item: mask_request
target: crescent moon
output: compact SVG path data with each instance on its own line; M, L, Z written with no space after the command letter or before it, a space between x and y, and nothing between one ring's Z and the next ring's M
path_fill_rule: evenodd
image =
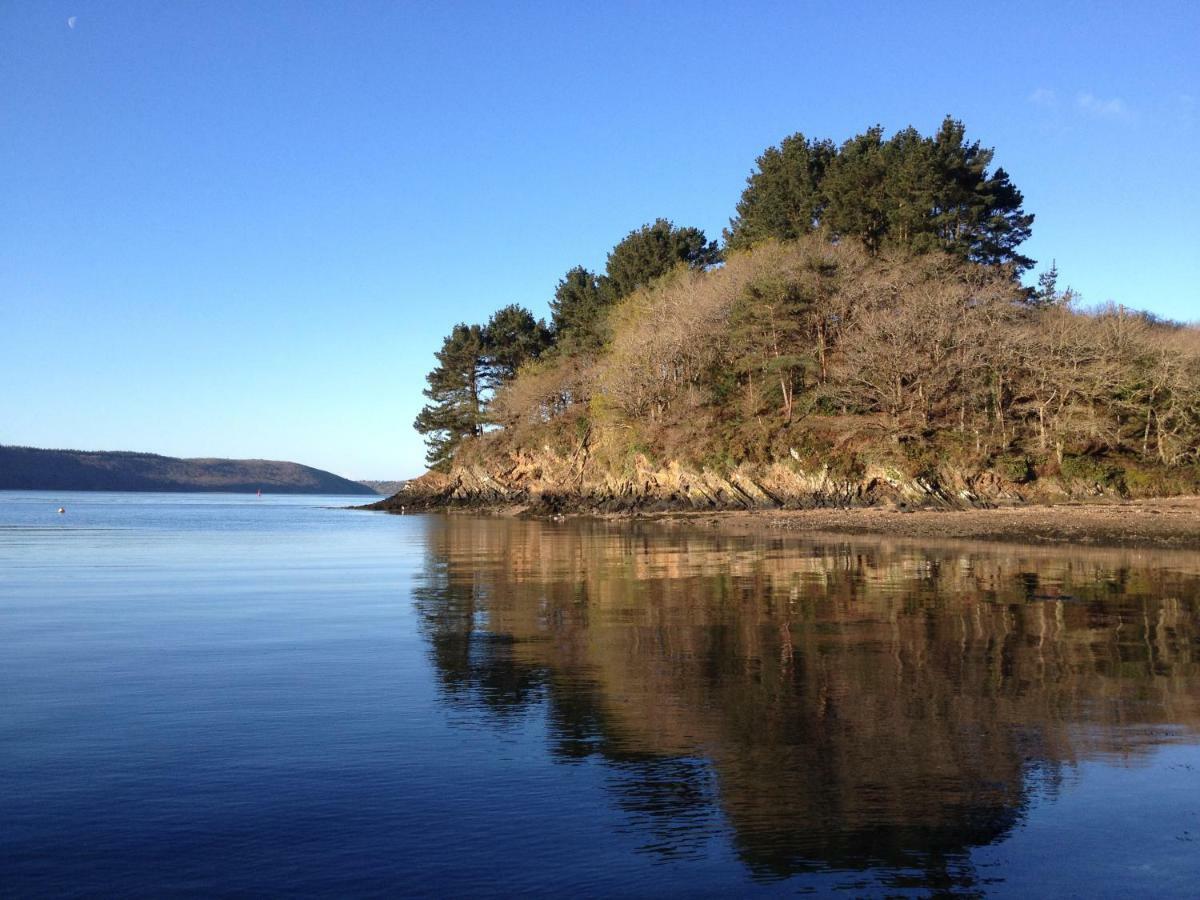
M67 24L70 29L74 29L77 20L77 16L72 16L67 19Z

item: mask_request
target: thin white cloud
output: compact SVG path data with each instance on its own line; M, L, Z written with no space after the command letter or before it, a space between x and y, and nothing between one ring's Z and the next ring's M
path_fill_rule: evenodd
M1130 117L1130 111L1124 101L1118 97L1104 99L1087 92L1077 94L1076 101L1076 106L1084 112L1095 117L1110 119L1124 119Z
M1057 96L1055 91L1051 89L1042 87L1038 87L1028 96L1028 101L1035 105L1045 107L1052 107L1056 105L1057 101Z

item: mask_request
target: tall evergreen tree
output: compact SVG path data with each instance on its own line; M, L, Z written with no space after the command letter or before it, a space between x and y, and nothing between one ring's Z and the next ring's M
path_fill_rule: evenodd
M1033 217L1022 209L1023 197L1002 168L990 171L995 151L966 140L964 125L948 116L933 137L926 137L910 126L886 141L879 125L845 142L835 153L830 144L793 135L776 148L770 148L758 159L758 169L750 177L725 238L731 248L747 247L766 238L790 239L821 226L833 237L846 236L859 238L872 253L893 247L921 253L939 249L985 265L1009 265L1017 276L1034 263L1016 249L1030 235Z
M484 383L492 390L513 379L521 365L540 356L551 344L553 337L543 321L535 319L530 311L516 304L511 304L493 314L483 332L484 354Z
M931 142L933 164L931 168L938 183L931 218L940 246L966 259L990 265L1009 264L1019 273L1030 267L1034 261L1016 251L1016 247L1029 237L1034 216L1022 210L1023 197L1001 167L991 174L988 170L994 158L994 149L980 147L979 141L966 142L964 124L948 116Z
M720 252L715 242L708 241L702 230L691 227L678 227L666 219L661 219L632 231L609 252L605 275L598 276L582 266L573 268L560 280L550 303L554 336L561 349L568 353L593 352L602 347L606 339L604 314L607 307L681 264L694 268L702 268L720 261Z
M813 303L815 292L807 282L819 282L820 269L807 272L772 273L752 279L730 311L729 334L738 352L731 361L733 370L751 386L757 381L764 397L776 397L779 409L786 421L792 420L797 389L803 389L806 377L818 369L818 348L808 332L807 312Z
M480 326L459 323L444 340L442 349L435 354L439 364L426 376L428 387L422 392L431 402L421 409L414 422L414 428L425 437L428 450L426 460L431 468L444 469L448 467L459 445L464 439L481 433L483 420L483 391L485 387L485 333Z
M1051 267L1039 275L1037 288L1030 292L1030 304L1039 307L1051 306L1057 303L1059 295L1057 285L1059 274L1057 267L1056 260L1052 260Z
M917 252L926 252L936 247L935 227L932 217L939 204L939 193L943 180L935 162L932 142L911 126L897 133L879 148L884 167L883 180L883 203L885 226L881 242L891 246L904 247Z
M552 326L556 341L566 352L593 351L599 348L603 342L600 325L605 299L601 290L600 279L593 273L580 265L568 271L558 284L550 304L552 315Z
M828 168L822 186L826 207L822 222L832 234L859 238L872 254L881 250L888 232L888 213L895 200L888 197L888 160L880 126L875 126L845 142Z
M608 253L606 272L600 286L608 302L622 298L668 272L681 263L691 268L701 269L720 261L721 255L716 243L707 240L703 231L693 227L677 227L667 219L659 218L653 223L631 232Z
M724 234L726 244L732 249L743 249L765 239L791 240L812 231L820 222L825 203L821 187L828 166L837 152L832 141L809 140L800 132L784 139L778 148L770 147L756 160L757 168L747 179L747 186L736 208L737 214Z

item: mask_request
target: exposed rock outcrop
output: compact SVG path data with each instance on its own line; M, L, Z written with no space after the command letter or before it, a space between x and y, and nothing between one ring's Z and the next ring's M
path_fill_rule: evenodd
M583 451L562 455L545 448L539 451L516 450L486 463L464 463L445 473L431 472L406 484L400 492L366 508L391 511L442 508L520 508L532 514L662 512L676 510L801 508L871 506L958 508L983 507L1104 494L1112 490L1099 485L1064 485L1056 479L1043 479L1030 484L1015 484L992 470L969 472L952 469L915 477L886 466L869 466L854 475L838 475L828 466L808 470L795 460L759 465L743 464L724 472L672 462L657 466L640 453L619 471Z

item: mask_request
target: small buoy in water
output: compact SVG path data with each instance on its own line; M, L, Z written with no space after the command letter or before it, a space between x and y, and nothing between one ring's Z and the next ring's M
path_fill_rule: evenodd
M59 507L57 511L60 514L65 514L65 508L61 507Z

